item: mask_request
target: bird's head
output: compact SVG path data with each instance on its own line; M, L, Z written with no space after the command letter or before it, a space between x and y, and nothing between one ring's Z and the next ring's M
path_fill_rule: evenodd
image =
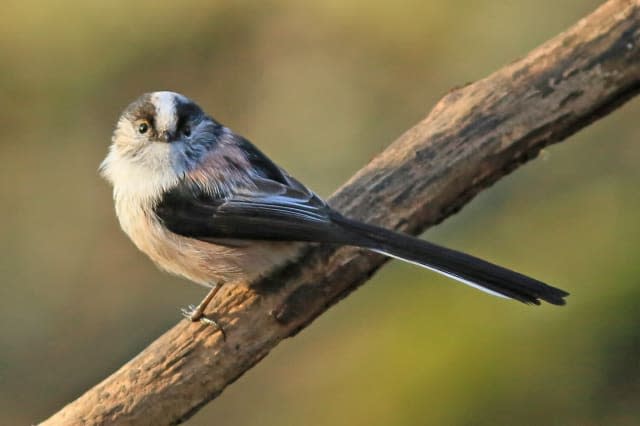
M118 120L113 135L109 153L100 166L100 173L115 186L122 184L131 185L138 181L152 181L165 187L190 169L196 167L201 158L218 142L223 129L221 125L205 114L197 104L188 98L175 92L161 91L144 94L125 108Z

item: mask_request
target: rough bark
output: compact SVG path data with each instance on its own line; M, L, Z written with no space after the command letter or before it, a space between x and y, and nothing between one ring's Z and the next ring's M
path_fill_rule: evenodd
M621 105L640 91L640 0L610 0L570 29L531 52L524 58L506 66L486 78L448 93L422 122L410 129L346 183L331 199L331 204L345 215L415 234L453 214L481 190L537 155L543 147L562 140ZM351 248L309 247L295 260L247 290L240 287L225 286L207 311L223 325L227 335L226 342L213 327L181 321L128 363L43 423L47 425L78 424L176 424L188 418L269 353L278 342L295 334L328 308L366 281L386 260L380 256Z

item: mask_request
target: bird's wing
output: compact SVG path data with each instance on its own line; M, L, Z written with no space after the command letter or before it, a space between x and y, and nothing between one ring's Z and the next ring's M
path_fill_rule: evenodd
M177 234L206 241L225 239L292 241L345 242L345 236L340 227L332 222L331 217L336 214L329 209L325 202L301 184L286 175L286 183L264 178L253 178L254 187L250 189L238 189L222 196L208 193L197 186L184 182L167 192L155 208L155 212L169 230Z
M188 237L209 241L224 239L290 241L346 242L345 234L330 218L335 215L323 200L276 165L256 147L244 138L234 135L233 148L242 155L242 161L249 164L241 170L229 163L229 173L222 173L223 179L240 181L244 179L243 185L236 182L215 182L228 189L221 193L207 190L186 178L165 194L154 210L170 231ZM210 155L221 155L214 150Z

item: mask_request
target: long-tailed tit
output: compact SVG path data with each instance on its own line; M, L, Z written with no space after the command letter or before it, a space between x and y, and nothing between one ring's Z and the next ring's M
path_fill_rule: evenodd
M201 108L188 98L174 92L155 92L143 95L125 109L117 123L108 155L100 167L101 174L113 185L116 212L122 228L135 245L163 269L211 288L206 298L186 315L193 321L203 319L203 311L222 284L230 282L248 282L269 271L275 262L298 247L294 242L314 242L356 246L422 266L489 293L527 303L539 304L541 300L562 306L568 293L528 277L463 253L438 246L417 238L346 218L329 207L327 203L276 165L245 138L234 133L203 112Z

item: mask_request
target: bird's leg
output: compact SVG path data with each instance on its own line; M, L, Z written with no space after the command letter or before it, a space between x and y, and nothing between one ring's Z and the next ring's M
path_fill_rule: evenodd
M183 316L193 322L201 322L206 324L213 325L221 331L224 337L226 337L223 329L213 320L204 316L204 311L208 305L220 289L220 284L214 284L208 293L202 301L196 306L191 305L186 309L182 309Z

